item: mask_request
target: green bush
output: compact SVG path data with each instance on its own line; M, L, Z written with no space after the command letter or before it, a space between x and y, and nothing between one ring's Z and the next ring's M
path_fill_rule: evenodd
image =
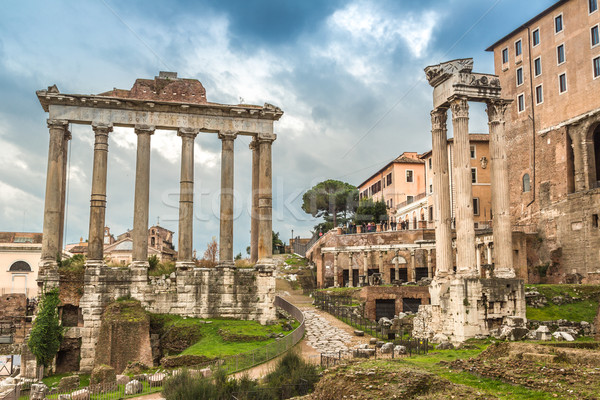
M299 386L293 386L295 385L307 384L311 392L319 378L318 375L317 367L304 361L295 351L290 351L281 358L273 371L268 374L265 378L265 382L267 386L275 389L280 387L285 384L289 390L286 394L290 397L306 394L299 392Z
M28 344L31 351L36 358L38 363L46 367L50 365L58 351L64 335L64 328L61 326L58 313L58 306L60 303L58 288L44 292L41 297L38 314L33 323Z

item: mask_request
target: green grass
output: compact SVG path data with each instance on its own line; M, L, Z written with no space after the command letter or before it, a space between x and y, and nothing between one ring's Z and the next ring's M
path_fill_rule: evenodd
M446 379L456 384L461 384L475 388L485 393L496 396L503 399L554 399L552 394L547 393L526 388L527 387L513 385L494 379L477 376L467 372L452 371L437 363L441 361L451 362L457 359L467 359L476 356L488 346L480 343L481 349L477 350L447 350L433 351L426 355L422 355L399 359L398 363L411 366L428 371Z
M592 324L598 311L600 296L600 285L554 285L540 284L538 285L526 285L527 288L534 288L547 299L548 303L545 307L537 308L527 307L527 319L542 321L564 319L571 321L586 321ZM559 296L564 297L568 295L576 300L571 303L567 303L559 305L552 303L552 298Z
M57 386L61 378L73 375L76 373L61 373L63 374L58 374L46 377L42 379L43 383L50 387ZM90 378L90 374L80 374L80 387L85 387L89 386Z
M234 335L255 336L266 336L271 333L282 333L287 336L290 332L284 332L280 323L273 325L262 325L255 321L247 321L227 319L202 319L190 318L184 319L178 316L172 315L165 315L161 316L165 322L165 326L169 326L173 324L177 326L196 326L203 338L179 354L184 355L196 355L210 357L218 357L237 354L258 348L275 341L275 339L259 340L240 342L228 342L224 341L218 330L225 330ZM294 329L299 325L296 321L292 325ZM210 325L200 321L211 321Z
M309 264L307 259L294 254L291 255L289 255L285 260L286 265L292 265L300 267L305 267Z

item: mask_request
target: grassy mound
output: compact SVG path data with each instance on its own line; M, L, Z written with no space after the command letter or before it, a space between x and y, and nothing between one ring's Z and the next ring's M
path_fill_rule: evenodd
M551 285L541 284L539 285L527 285L527 291L534 289L547 299L547 305L541 308L527 307L527 318L532 320L543 321L563 319L571 321L586 321L592 324L598 311L600 296L600 285ZM557 298L557 302L552 300Z

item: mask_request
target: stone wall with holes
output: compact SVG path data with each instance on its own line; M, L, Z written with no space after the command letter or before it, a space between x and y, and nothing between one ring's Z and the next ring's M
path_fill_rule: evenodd
M5 342L10 341L11 344L23 344L28 329L31 324L26 322L27 304L27 298L25 294L8 294L0 296L0 334L4 339Z
M276 320L274 303L275 289L275 279L271 270L255 269L215 268L195 268L187 270L179 270L170 276L149 277L145 269L102 267L87 267L84 276L82 295L78 303L82 314L83 326L72 328L72 337L81 338L81 351L80 370L88 372L94 367L95 349L101 326L102 316L107 305L119 298L131 297L140 301L145 310L154 313L165 313L198 318L231 318L257 321L265 325ZM39 281L44 282L44 276L40 276Z
M361 289L360 294L361 301L365 303L364 307L365 317L371 320L376 320L376 300L395 300L395 315L397 315L401 312L407 312L403 308L403 298L420 299L422 305L427 305L430 301L429 286L396 286L392 287L372 286L368 286Z

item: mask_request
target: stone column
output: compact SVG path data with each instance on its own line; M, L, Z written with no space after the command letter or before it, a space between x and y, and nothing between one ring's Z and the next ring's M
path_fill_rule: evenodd
M468 124L469 117L468 112L469 108L468 101L464 98L458 97L451 100L451 108L453 116L454 143L453 156L453 167L456 192L456 236L457 258L457 274L465 276L476 276L474 216L473 210L471 166Z
M233 250L233 218L234 198L233 194L234 186L234 141L237 136L237 132L229 131L221 131L218 138L222 140L221 171L221 185L220 208L220 230L219 253L219 267L234 267Z
M59 238L59 248L62 255L62 251L64 248L64 238L65 222L66 200L67 173L68 161L69 145L69 141L72 137L70 132L66 129L63 142L63 165L61 178L62 182L61 207L60 225Z
M257 138L255 137L250 144L250 148L252 151L252 196L251 219L251 229L250 260L252 263L256 263L258 259L258 244L259 222L259 210L258 206L259 198L259 186L260 164L260 147Z
M433 277L433 273L432 268L433 270L432 262L431 249L427 249L427 262L428 278L432 279Z
M106 201L107 168L108 146L109 133L113 129L112 125L99 123L92 123L92 127L95 137L93 164L90 212L89 229L89 241L88 245L86 265L94 264L99 266L103 264L104 233L105 223Z
M334 256L333 270L334 278L334 287L338 287L338 259L339 253L336 252L333 254Z
M509 101L502 100L488 101L486 112L488 112L490 136L491 174L491 180L493 223L493 234L496 245L496 252L494 273L497 278L514 278L515 274L513 266L512 247L512 232L510 218L509 182L506 149L506 142L504 128L505 124L504 115Z
M260 149L259 168L258 212L259 218L258 241L258 264L273 266L272 255L272 155L271 150L273 141L277 138L275 134L270 135L259 135L258 140Z
M487 264L489 264L491 265L493 260L492 257L492 242L488 242L487 244L486 242L487 252Z
M199 131L198 129L186 128L179 128L177 133L182 139L181 165L180 182L179 217L177 268L193 268L195 265L192 258L193 246L193 208L194 186L194 141Z
M351 251L349 254L349 287L353 287L353 254Z
M434 194L434 214L436 246L436 276L443 277L451 273L454 264L453 259L451 225L450 191L448 159L447 144L447 130L446 126L447 112L447 108L439 108L431 111L432 133L432 159Z
M47 120L50 135L44 209L42 248L40 264L40 275L42 275L48 270L57 268L57 259L60 255L60 250L59 246L61 225L63 180L62 178L64 165L63 156L64 158L66 153L64 145L67 132L68 121L64 120Z
M365 281L368 274L368 253L366 250L363 254L363 268L362 275L365 276Z
M397 250L395 253L394 266L395 264L395 277L398 281L399 277L399 253Z
M483 277L482 269L481 264L481 251L480 247L482 247L478 244L476 244L476 264L479 277Z
M384 266L383 259L384 253L385 252L381 251L379 253L379 264L378 269L379 267L379 272L380 274L384 274Z
M407 279L410 283L411 282L415 281L416 277L416 251L414 250L410 250L411 263L410 267L407 272Z
M151 147L150 149L151 136L155 130L155 126L141 125L136 125L134 129L137 136L136 178L135 183L134 214L134 223L132 235L133 243L132 259L133 257L132 267L148 267L148 225L149 203L150 160Z

